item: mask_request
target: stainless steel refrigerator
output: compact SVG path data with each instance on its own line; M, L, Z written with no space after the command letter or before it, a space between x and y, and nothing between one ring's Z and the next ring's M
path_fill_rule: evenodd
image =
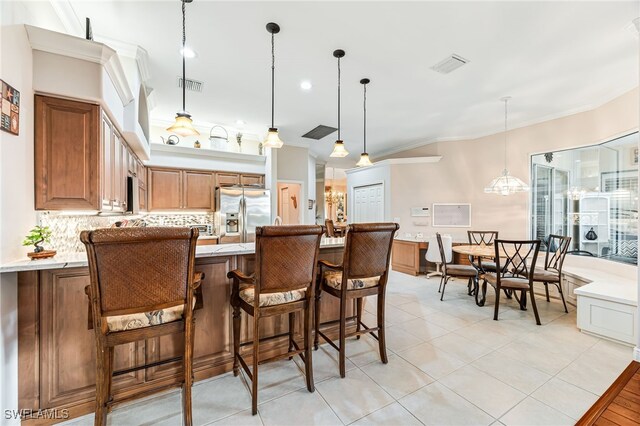
M257 226L271 225L271 204L270 191L262 188L234 186L216 188L215 196L216 202L216 212L218 216L220 243L238 243L255 241L255 230Z

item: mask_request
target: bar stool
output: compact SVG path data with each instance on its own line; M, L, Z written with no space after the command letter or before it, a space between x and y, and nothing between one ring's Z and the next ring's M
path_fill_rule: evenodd
M193 311L196 300L196 291L204 277L203 273L194 272L195 250L198 233L197 229L181 228L110 228L82 232L80 238L86 247L90 276L90 285L85 288L90 304L90 322L95 332L96 350L96 400L95 425L106 426L108 409L114 402L111 395L112 377L122 372L113 371L115 346L166 335L183 333L184 356L182 357L183 365L182 396L184 425L192 425L191 389L193 380L192 366L194 335L194 321ZM126 370L133 371L177 361L173 358ZM144 396L170 386L164 385L144 392ZM131 395L116 402L135 398Z
M252 415L257 414L259 365L299 355L305 364L306 384L309 392L314 392L311 344L312 318L311 314L316 266L321 238L324 231L323 227L314 225L298 225L294 226L268 226L256 228L256 260L255 273L249 277L238 270L228 272L227 277L233 280L231 303L233 309L234 375L238 376L241 365L252 383ZM259 337L260 319L281 314L289 314L289 333L263 338ZM288 336L288 352L266 359L260 359L260 344L265 341ZM244 343L240 343L241 310L253 317L253 340ZM304 328L303 333L304 347L300 347L294 339L295 314L299 311L304 311ZM240 353L240 346L252 345L252 370Z
M333 220L329 219L325 219L325 223L326 233L327 237L334 238L337 236Z
M397 223L350 224L346 237L342 264L335 265L323 260L319 261L320 272L316 290L315 317L315 333L314 346L317 350L320 336L334 348L339 351L339 368L341 377L345 378L345 338L369 333L378 340L381 362L387 364L384 317L385 313L385 293L389 270L390 254L394 236L399 227ZM338 346L320 330L320 303L323 292L340 299L339 338ZM377 294L377 326L370 328L362 323L363 297ZM348 302L356 299L356 331L346 335L346 307Z

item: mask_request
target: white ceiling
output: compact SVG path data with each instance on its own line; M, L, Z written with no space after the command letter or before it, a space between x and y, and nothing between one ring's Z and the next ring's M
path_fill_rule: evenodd
M273 20L283 29L276 37L276 123L285 142L310 142L310 148L323 160L331 152L335 134L320 141L302 140L301 135L320 124L336 126L336 61L331 52L339 47L347 51L342 63L342 136L351 154L342 165L356 162L362 147L362 77L369 77L368 100L368 150L373 156L436 140L462 138L497 132L503 128L503 104L497 99L510 94L510 127L552 118L599 105L638 85L638 39L628 27L639 14L638 1L566 2L229 2L196 0L187 6L187 43L199 56L187 61L187 77L204 81L203 93L187 93L187 107L195 121L214 122L235 127L238 119L246 121L246 131L265 133L270 119L270 37L264 25ZM179 1L70 1L79 20L90 17L96 38L107 37L139 45L149 52L151 82L158 100L151 119L170 121L181 104L176 78L181 72L180 54L181 20ZM450 74L441 75L428 68L454 52L471 62ZM312 81L313 89L307 92L299 89L301 80Z

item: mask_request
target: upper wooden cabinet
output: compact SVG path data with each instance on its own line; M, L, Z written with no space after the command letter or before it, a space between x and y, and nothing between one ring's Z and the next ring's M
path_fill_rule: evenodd
M242 185L251 186L264 186L264 175L245 174L241 174L241 183Z
M236 173L218 172L216 175L216 186L232 185L236 185L240 184L240 175Z
M96 105L42 96L35 96L35 107L34 155L35 161L35 210L84 209L93 209L97 210L101 209L100 162L100 107Z
M35 210L93 210L122 212L126 210L127 186L127 177L135 161L135 157L118 131L98 105L37 95L35 111L35 162Z
M148 168L148 210L177 210L182 208L182 171L171 169Z
M183 171L183 208L188 209L201 209L214 210L214 200L213 191L215 187L214 174L210 172L190 171Z

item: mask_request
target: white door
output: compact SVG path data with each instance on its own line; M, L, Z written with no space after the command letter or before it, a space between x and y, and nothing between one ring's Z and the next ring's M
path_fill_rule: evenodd
M289 188L285 187L280 189L280 216L282 220L283 224L289 224L289 218L290 220L289 214L290 210L289 205Z
M377 185L372 185L354 188L354 213L352 222L358 223L375 222L382 222L384 219L384 197L383 184L375 184Z

